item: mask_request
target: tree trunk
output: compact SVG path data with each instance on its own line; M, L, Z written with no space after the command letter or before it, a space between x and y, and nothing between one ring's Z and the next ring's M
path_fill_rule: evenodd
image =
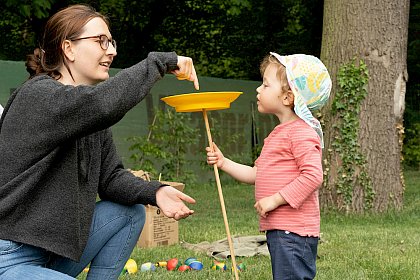
M352 203L345 203L341 194L337 189L336 184L342 159L339 152L331 147L335 136L341 131L333 126L337 123L337 119L332 112L332 103L338 89L337 80L337 74L340 66L349 62L354 58L361 59L366 63L369 73L367 96L362 102L359 115L359 123L357 139L361 154L366 157L366 171L371 180L374 193L372 204L372 211L381 212L391 208L401 209L403 204L404 180L402 173L401 160L402 137L403 131L403 116L405 100L405 89L407 78L407 47L409 8L409 0L325 0L321 58L329 70L333 81L333 88L329 102L321 111L325 137L324 162L325 177L324 185L321 189L321 206L326 207L332 207L355 212L360 212L367 208L363 199L366 195L364 187L358 183L357 170L354 175L354 185L349 186L352 190Z

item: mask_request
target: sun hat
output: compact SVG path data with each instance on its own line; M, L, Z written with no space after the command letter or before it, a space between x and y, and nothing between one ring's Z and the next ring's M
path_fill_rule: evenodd
M320 59L311 55L297 54L282 56L274 52L270 52L286 69L286 74L289 85L295 97L294 108L295 113L316 131L320 138L322 147L324 148L322 128L318 120L312 115L311 110L317 110L326 104L330 95L332 84L330 76L327 69Z

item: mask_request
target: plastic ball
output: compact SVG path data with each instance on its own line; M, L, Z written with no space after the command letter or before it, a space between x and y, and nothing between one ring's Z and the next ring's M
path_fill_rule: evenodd
M156 265L154 266L159 267L167 267L167 262L165 261L160 261L154 264Z
M226 269L226 264L222 262L215 261L212 267L211 266L212 270L220 270L225 271Z
M239 263L241 264L237 264L237 270L242 271L246 269L246 267L244 263ZM232 265L232 269L233 271L233 267Z
M197 261L197 259L192 257L189 258L184 261L184 264L189 266L191 262L196 261Z
M125 269L127 273L132 274L136 273L138 271L138 267L136 262L134 261L136 260L130 259L126 262L126 263L123 270L124 272L124 268Z
M191 261L189 265L192 268L190 269L197 270L201 270L203 269L203 265L200 261L196 260L195 261Z
M191 270L190 266L183 264L185 265L181 265L178 269L178 271L182 271L183 273L183 271L187 271Z
M155 264L151 263L152 262L146 262L148 263L143 263L141 266L140 270L143 272L148 271L155 271L156 269L156 268Z
M167 270L171 271L174 270L178 269L182 264L177 258L174 258L167 261L167 267L166 265Z

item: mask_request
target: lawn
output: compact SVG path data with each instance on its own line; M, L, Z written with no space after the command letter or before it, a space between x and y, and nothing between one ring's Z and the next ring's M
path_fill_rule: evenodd
M405 174L406 179L405 206L401 212L391 212L381 215L343 215L335 213L322 214L321 223L322 236L318 251L317 272L317 279L406 279L420 279L420 172L408 171ZM185 192L197 199L197 204L192 207L196 212L192 217L179 222L179 233L181 242L196 243L207 241L212 242L226 237L217 190L215 184L186 185ZM171 272L159 267L156 272L139 272L119 278L122 279L234 279L232 271L215 271L211 269L212 259L204 254L185 249L180 245L147 249L136 248L131 256L140 265L146 262L165 261L175 257L184 260L190 257L194 257L200 259L204 265L203 270L187 272ZM252 187L245 185L222 181L224 196L229 222L230 230L232 235L259 235L257 217L252 207L254 199ZM238 274L240 279L271 279L271 269L269 257L265 256L247 257L237 257L235 261L245 263L246 269ZM227 265L232 265L229 258Z

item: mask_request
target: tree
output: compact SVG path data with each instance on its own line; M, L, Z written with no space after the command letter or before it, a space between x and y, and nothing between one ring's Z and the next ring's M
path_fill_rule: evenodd
M333 82L333 90L329 102L322 111L325 133L324 167L325 173L324 185L321 191L321 205L358 212L370 209L376 212L381 212L391 208L400 209L403 204L404 181L401 164L401 154L403 134L403 118L407 77L407 47L409 8L409 0L396 1L392 0L377 1L363 0L350 0L346 1L324 0L324 21L321 54L321 58L329 69ZM335 143L348 139L349 147L338 147ZM352 109L351 104L360 99L360 106ZM349 119L356 121L352 128L346 126ZM367 94L364 98L360 98L365 90ZM363 87L363 78L368 83Z

